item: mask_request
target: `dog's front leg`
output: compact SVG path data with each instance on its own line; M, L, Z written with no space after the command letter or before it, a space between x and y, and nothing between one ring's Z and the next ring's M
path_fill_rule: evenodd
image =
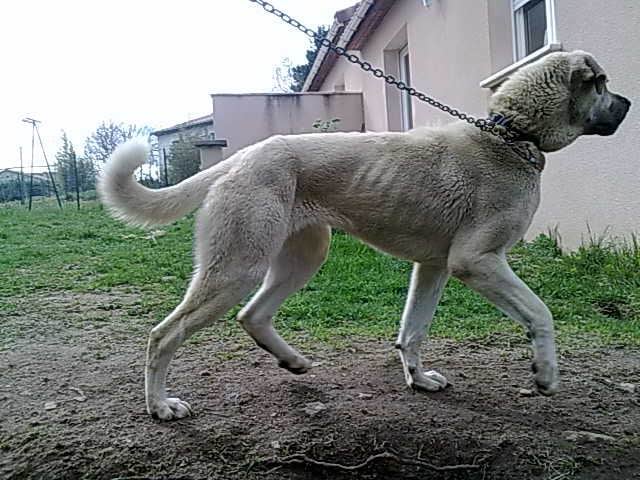
M420 347L427 334L437 306L449 276L448 271L446 267L415 263L413 271L408 296L402 318L401 326L396 346L399 350L405 376L406 382L411 388L429 391L437 391L447 386L447 379L436 371L423 371L420 356Z
M462 251L451 253L450 265L452 274L492 302L499 309L526 328L531 338L535 352L535 356L532 367L539 392L549 396L558 390L558 371L552 314L546 306L511 269L503 253L493 253L472 254Z

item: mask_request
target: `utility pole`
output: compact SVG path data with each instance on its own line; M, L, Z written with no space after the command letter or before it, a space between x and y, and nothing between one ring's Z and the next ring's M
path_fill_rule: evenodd
M39 142L53 189L60 209L63 208L53 175L50 167L39 131L38 126L41 122L32 118L27 117L21 121L32 125L32 159L30 188L29 209L31 211L32 199L33 173L34 143L35 141L35 135L37 134Z
M32 208L33 188L33 171L34 167L35 135L35 124L32 124L31 152L31 164L30 171L29 194L29 198L28 209L30 212Z
M169 186L168 173L166 151L164 147L162 149L163 156L162 154L163 159L164 173L165 188Z
M22 146L19 147L20 167L20 173L19 177L20 187L20 195L21 205L24 205L25 201L24 177L23 160L23 150Z
M79 183L79 179L77 165L77 157L75 153L75 151L73 151L73 161L74 173L75 183L76 197L77 209L80 210L80 198Z

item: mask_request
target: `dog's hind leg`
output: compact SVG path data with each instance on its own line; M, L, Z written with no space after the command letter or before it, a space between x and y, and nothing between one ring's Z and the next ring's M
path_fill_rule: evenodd
M420 356L420 347L430 327L436 308L450 274L445 266L435 266L415 263L407 299L401 322L401 327L396 345L400 355L407 385L415 389L430 391L436 391L446 387L447 381L444 376L434 371L423 372Z
M191 414L191 408L188 403L176 398L167 398L165 385L168 366L175 352L181 344L195 332L213 323L244 298L258 284L259 276L252 275L239 276L232 281L211 282L207 280L205 272L197 271L183 301L169 316L151 331L148 344L145 378L146 403L148 412L154 417L164 420L183 418Z
M147 408L149 413L164 420L184 417L190 414L190 408L187 403L175 398L167 398L165 384L168 365L178 347L194 333L222 318L225 313L249 294L265 276L272 258L276 257L286 239L289 227L290 203L293 193L293 182L287 182L284 174L277 177L284 180L280 183L275 182L267 187L251 189L242 183L252 180L251 175L247 175L217 185L210 194L198 216L196 232L196 271L183 301L166 319L153 329L150 335L147 354L146 385Z
M260 289L238 315L238 321L259 346L277 358L280 366L296 374L305 373L310 367L310 362L281 338L274 328L272 318L284 300L290 295L304 286L320 267L326 258L330 243L331 231L329 227L324 225L313 225L295 233L288 238L278 255L271 261L267 274Z

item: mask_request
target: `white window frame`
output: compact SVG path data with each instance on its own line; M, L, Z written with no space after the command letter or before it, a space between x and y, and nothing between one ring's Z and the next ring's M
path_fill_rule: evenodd
M413 112L412 97L405 91L401 91L401 127L403 131L407 131L413 129ZM410 58L408 46L408 45L399 50L398 55L399 80L409 85L411 84L411 68L407 69L405 60L408 60L410 65Z
M538 50L526 54L526 49L524 14L523 7L535 0L511 0L511 4L512 12L511 13L513 37L513 56L514 62L525 60L530 56L534 56L541 50L558 43L557 39L556 18L555 0L544 0L546 13L546 34L545 45Z
M556 23L556 11L555 0L546 0L547 36L546 41L546 45L539 49L522 58L518 59L517 51L516 14L517 10L532 0L510 0L511 9L513 52L513 63L509 65L480 82L481 88L495 88L513 73L522 67L529 64L550 53L563 50L562 44L558 41Z

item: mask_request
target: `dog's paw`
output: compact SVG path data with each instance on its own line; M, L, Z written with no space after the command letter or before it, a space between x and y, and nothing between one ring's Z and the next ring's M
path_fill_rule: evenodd
M448 383L447 378L434 370L423 372L419 370L415 370L411 372L411 379L409 385L412 389L432 392L441 390L447 387Z
M166 421L184 418L190 416L193 412L190 405L188 403L177 398L167 398L163 400L158 400L149 405L148 406L148 412L154 418Z
M312 368L312 362L307 359L303 357L299 357L294 359L286 360L281 360L278 362L278 366L285 369L294 374L299 375L306 373Z
M548 362L544 362L534 361L532 364L532 369L536 386L539 393L546 396L551 396L558 392L559 388L559 379L557 366Z

